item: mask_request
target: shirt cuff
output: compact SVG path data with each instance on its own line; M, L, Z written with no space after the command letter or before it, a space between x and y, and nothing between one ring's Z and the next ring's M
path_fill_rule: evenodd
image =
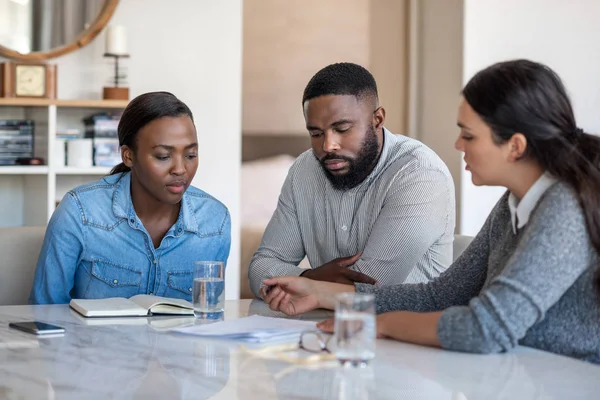
M371 293L375 294L378 288L376 285L367 284L363 283L356 283L354 284L356 293L367 293L367 294Z
M470 325L467 306L454 306L448 308L442 312L437 324L437 333L438 339L442 348L455 351L472 352L482 352L478 348L476 339L470 331Z

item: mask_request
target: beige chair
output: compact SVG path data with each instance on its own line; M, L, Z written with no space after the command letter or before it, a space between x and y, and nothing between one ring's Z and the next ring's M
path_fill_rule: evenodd
M258 226L242 226L241 233L240 283L240 299L252 299L255 297L250 289L248 275L248 267L255 253L260 245L265 228L266 227L257 225ZM311 268L307 258L306 257L299 265L300 268Z
M454 237L453 248L453 261L455 261L469 245L473 239L474 238L470 236L460 235L456 234Z
M248 275L248 267L254 254L260 245L265 228L262 226L258 226L254 227L250 226L251 227L242 227L241 238L240 279L240 299L253 299L254 296L250 289Z
M46 228L47 227L26 227L0 228L0 305L14 305L27 304L30 291L31 291L36 264L42 244Z

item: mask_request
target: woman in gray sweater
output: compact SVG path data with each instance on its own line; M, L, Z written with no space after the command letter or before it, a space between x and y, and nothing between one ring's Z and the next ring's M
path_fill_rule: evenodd
M265 280L264 285L270 288L263 298L271 308L292 315L318 308L333 308L335 293L352 291L374 293L376 297L378 335L383 337L453 350L482 353L506 351L520 344L593 362L600 364L600 282L598 277L600 245L600 138L585 133L577 127L569 99L560 78L546 66L526 60L516 60L492 65L476 74L465 87L458 115L459 136L455 147L462 152L474 185L505 186L508 190L496 205L473 242L445 273L429 283L380 287L363 284L352 286L311 280L300 277L282 277ZM332 330L332 321L326 321L319 326L325 330Z

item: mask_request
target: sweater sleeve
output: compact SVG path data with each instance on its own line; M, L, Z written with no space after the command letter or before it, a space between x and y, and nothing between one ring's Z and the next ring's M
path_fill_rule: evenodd
M442 347L454 350L481 353L487 353L505 351L515 347L526 334L528 329L543 319L546 311L556 303L590 265L593 254L582 210L574 194L566 188L547 192L532 215L514 252L500 274L490 281L489 285L466 305L452 307L444 311L438 322L437 333Z
M505 194L497 204L480 231L467 248L443 274L428 283L412 284L402 284L379 287L365 284L356 284L356 292L372 293L376 294L376 309L377 313L396 311L430 312L443 310L452 306L468 304L469 300L478 294L483 286L486 278L491 228L497 213L507 196Z

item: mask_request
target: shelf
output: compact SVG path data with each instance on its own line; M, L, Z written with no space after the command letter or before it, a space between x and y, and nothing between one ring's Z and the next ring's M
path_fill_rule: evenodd
M56 171L56 175L106 175L110 173L111 167L90 167L86 168L70 167L58 167Z
M54 103L59 107L84 108L116 108L118 109L125 108L130 101L124 100L55 100Z
M73 108L103 108L107 109L111 108L116 109L121 109L126 107L129 101L125 100L63 100L53 99L55 100L45 99L11 98L0 98L0 106L41 106L39 107L54 105L58 107Z
M43 175L48 173L48 166L20 166L0 166L0 175Z
M17 98L0 98L0 106L47 106L51 105L53 100L45 99L39 99Z

